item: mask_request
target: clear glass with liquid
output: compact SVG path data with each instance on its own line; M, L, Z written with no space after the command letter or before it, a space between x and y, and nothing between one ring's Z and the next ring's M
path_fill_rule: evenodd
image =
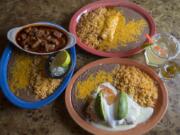
M159 67L169 60L174 59L178 54L180 50L180 43L175 37L171 35L166 33L161 33L163 34L156 34L152 37L153 43L154 44L150 46L145 49L145 55L146 63L151 66L158 67Z
M174 78L180 74L180 59L172 59L174 60L166 61L159 69L159 75L162 79L166 80L170 80Z

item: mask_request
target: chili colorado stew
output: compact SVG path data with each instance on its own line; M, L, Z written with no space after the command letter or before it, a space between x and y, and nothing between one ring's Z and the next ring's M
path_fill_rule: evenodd
M40 53L44 53L56 51L63 48L66 44L67 42L67 38L65 34L61 31L53 27L45 26L31 26L23 29L17 34L16 39L17 43L23 48L26 50L27 50Z

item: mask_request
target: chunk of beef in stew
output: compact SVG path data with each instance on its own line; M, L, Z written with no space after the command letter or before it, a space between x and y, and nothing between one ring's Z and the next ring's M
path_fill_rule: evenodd
M16 40L19 45L26 50L32 51L35 52L44 53L56 51L62 48L66 45L66 37L64 33L59 30L56 29L52 27L46 26L30 26L32 27L28 27L20 31L17 35Z

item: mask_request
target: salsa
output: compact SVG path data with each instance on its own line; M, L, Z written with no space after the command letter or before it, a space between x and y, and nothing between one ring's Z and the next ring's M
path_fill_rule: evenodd
M16 39L17 42L23 49L34 52L43 53L53 52L63 48L66 44L67 42L66 35L61 31L53 27L45 26L31 26L23 29L17 34Z

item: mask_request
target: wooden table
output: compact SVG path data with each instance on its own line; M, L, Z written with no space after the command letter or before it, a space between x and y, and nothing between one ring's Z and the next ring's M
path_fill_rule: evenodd
M72 135L70 134L84 135L89 134L82 129L72 120L67 111L65 107L64 100L64 94L59 97L56 101L47 106L37 110L24 110L16 107L11 104L0 93L0 135ZM42 21L48 21L63 25L64 27L68 28L69 21L74 12L87 3L91 2L91 0L40 0L36 1L30 0L22 0L24 1L16 0L0 0L0 41L1 45L0 50L1 54L7 43L6 33L10 28L33 22ZM154 18L157 25L157 31L160 32L164 31L171 33L178 38L180 38L180 14L180 7L179 0L131 0L140 5L150 12ZM180 135L180 86L178 83L180 79L176 79L176 81L167 83L166 84L169 94L169 105L167 113L163 119L154 129L150 131L147 135ZM100 58L87 53L77 48L77 65L76 70L88 63L95 60ZM130 58L138 61L142 63L145 63L143 52Z

